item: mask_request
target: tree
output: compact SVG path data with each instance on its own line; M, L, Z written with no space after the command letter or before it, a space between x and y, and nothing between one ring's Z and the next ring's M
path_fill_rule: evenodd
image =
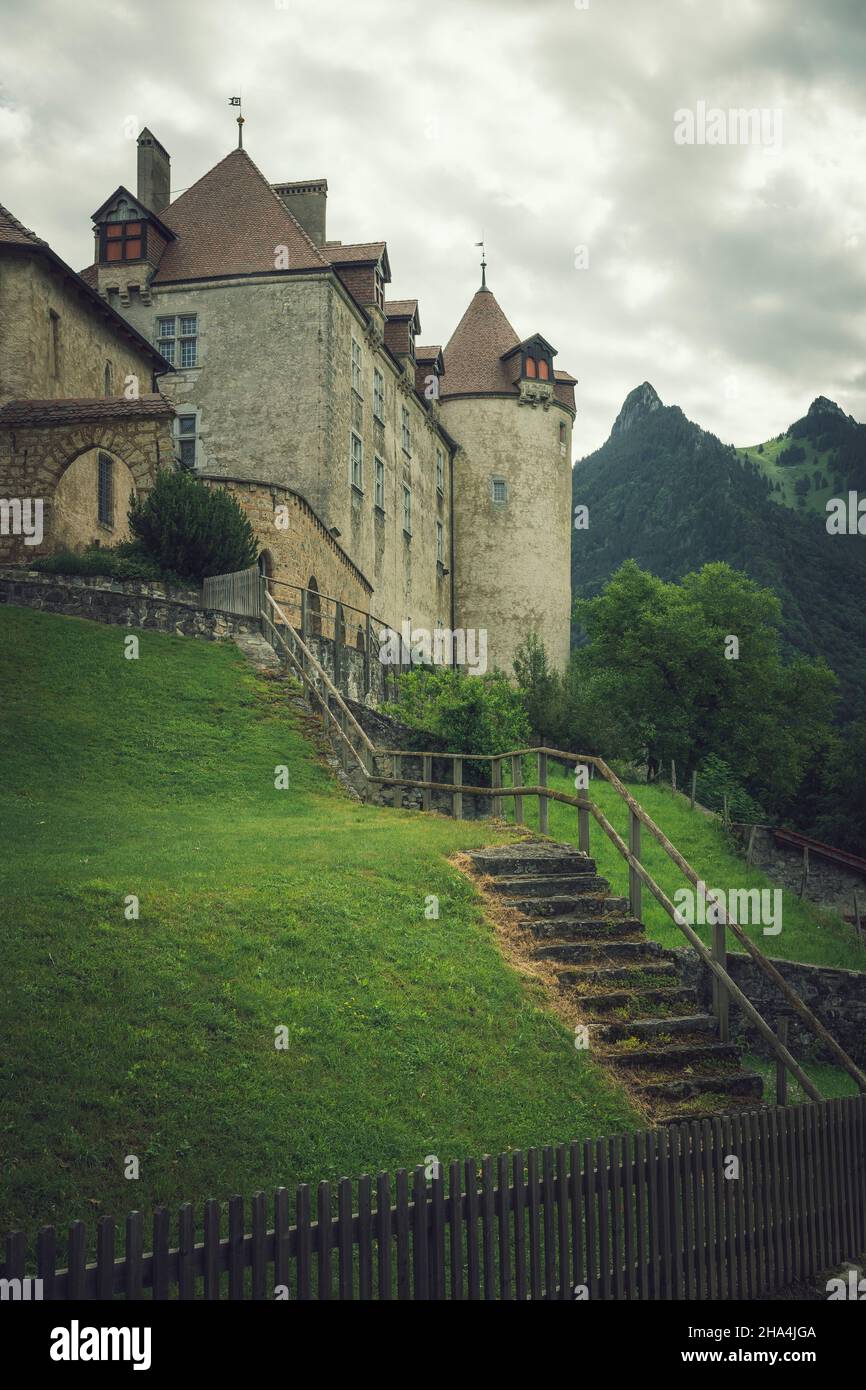
M224 489L211 489L187 471L161 470L153 488L142 500L133 499L128 515L130 528L140 550L163 569L188 579L200 580L208 576L245 569L255 562L258 551L257 540L251 524L235 498Z
M524 706L534 735L539 742L551 742L555 745L561 728L562 702L562 683L558 673L550 668L543 641L533 631L515 653L513 667L518 689L522 692Z
M385 707L386 711L409 726L442 737L449 751L480 754L493 754L519 747L528 741L529 725L521 695L503 673L496 671L480 676L468 676L452 669L419 667L401 675L398 680L398 699Z
M779 633L780 605L775 595L724 563L712 563L674 583L666 583L626 560L597 598L576 603L576 615L590 640L576 655L576 677L589 696L582 715L591 733L597 733L610 757L675 761L684 780L712 753L724 758L739 781L771 812L789 804L816 747L826 738L835 698L836 679L824 662L801 658L783 666Z

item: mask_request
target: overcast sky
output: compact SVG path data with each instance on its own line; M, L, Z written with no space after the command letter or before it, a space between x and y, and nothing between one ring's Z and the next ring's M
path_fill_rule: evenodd
M579 378L575 457L602 444L627 391L644 380L728 443L751 444L781 431L823 393L866 421L866 8L860 0L589 0L477 0L67 0L0 0L0 200L78 270L92 261L91 213L120 182L135 190L135 133L146 123L171 153L174 191L192 183L237 143L230 95L243 95L246 148L270 181L328 177L328 237L345 241L387 239L393 276L390 296L419 298L423 342L446 342L479 281L477 239L486 236L490 285L521 337L539 330L560 351L556 362ZM674 112L707 108L766 108L763 146L676 144Z

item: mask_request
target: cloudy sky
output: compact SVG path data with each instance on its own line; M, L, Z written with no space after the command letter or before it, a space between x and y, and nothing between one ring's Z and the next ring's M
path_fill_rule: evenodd
M393 272L391 296L419 298L423 341L445 343L480 280L474 241L487 238L490 285L521 337L540 330L559 350L557 364L579 377L576 457L603 443L626 392L644 380L728 443L751 444L782 430L822 393L866 421L866 15L862 0L374 0L55 0L0 0L0 200L78 270L93 259L90 214L120 182L135 187L135 133L147 123L172 155L172 188L187 187L237 143L230 95L243 94L246 148L270 181L328 177L328 237L345 241L386 238ZM709 110L765 109L763 144L678 144L673 114L701 104Z

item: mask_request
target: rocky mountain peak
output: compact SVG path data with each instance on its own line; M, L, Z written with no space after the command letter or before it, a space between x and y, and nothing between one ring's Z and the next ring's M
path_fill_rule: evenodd
M652 385L647 381L629 393L625 400L611 431L611 439L627 432L655 411L663 408L663 404Z

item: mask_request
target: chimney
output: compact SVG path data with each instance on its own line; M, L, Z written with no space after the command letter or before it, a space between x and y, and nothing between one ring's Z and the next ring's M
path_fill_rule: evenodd
M158 214L170 203L170 156L158 140L148 129L144 128L138 138L137 171L137 198L149 210Z
M322 246L326 238L326 214L327 180L316 180L285 183L272 185L275 192L316 246Z

